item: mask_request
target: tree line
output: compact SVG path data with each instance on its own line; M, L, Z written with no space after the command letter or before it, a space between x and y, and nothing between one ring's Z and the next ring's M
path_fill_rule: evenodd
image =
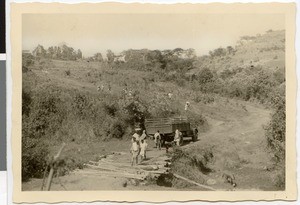
M65 45L59 46L51 46L47 49L45 49L42 45L38 45L32 52L33 56L37 57L53 59L66 60L74 60L81 59L83 58L81 50L79 49L76 51L75 49L64 44Z

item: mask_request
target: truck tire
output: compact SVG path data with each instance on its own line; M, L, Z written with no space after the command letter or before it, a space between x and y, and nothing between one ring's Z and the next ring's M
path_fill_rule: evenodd
M161 142L161 147L165 147L165 143L166 143L165 139L162 139Z
M197 141L198 137L198 136L194 134L192 138L192 141L195 142Z
M182 146L183 144L183 137L181 137L179 142L179 146Z

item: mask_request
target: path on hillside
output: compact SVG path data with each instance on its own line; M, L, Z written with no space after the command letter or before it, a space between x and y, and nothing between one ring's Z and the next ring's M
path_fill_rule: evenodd
M238 186L234 189L239 190L274 190L272 183L272 178L271 173L265 169L272 164L266 147L266 143L263 126L268 124L270 117L270 111L263 108L262 106L254 105L250 103L244 103L245 113L246 114L236 117L234 112L225 120L220 120L210 119L211 129L207 132L199 135L199 140L195 143L189 144L183 148L187 150L192 150L196 147L203 147L208 146L213 147L213 151L216 162L214 163L213 168L216 172L212 173L208 176L216 181L214 188L221 189L233 189L229 184L226 185L219 176L223 173L229 173L234 174ZM194 105L194 110L201 109Z

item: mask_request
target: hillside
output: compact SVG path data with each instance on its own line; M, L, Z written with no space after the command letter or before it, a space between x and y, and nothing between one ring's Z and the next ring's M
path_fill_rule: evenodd
M235 46L231 47L224 48L225 51L217 53L217 49L211 52L212 55L199 57L196 63L196 68L190 71L189 73L196 73L202 68L207 67L220 73L226 69L233 70L240 68L245 68L253 66L256 67L261 67L264 69L268 69L273 71L277 69L281 71L285 69L285 31L270 31L265 34L251 37L249 36L242 37ZM219 55L214 55L214 52L218 54Z
M132 133L137 125L143 126L144 118L155 117L186 116L191 120L191 126L200 130L200 141L186 146L179 150L174 149L174 157L179 153L180 157L174 159L174 169L203 184L209 179L213 179L217 189L228 189L219 178L223 172L234 172L237 176L238 183L243 183L240 189L252 189L275 190L282 188L282 168L273 162L272 148L268 145L281 140L271 138L274 134L266 135L263 126L268 127L268 132L282 133L283 128L276 123L285 124L280 113L280 118L272 121L271 114L285 94L284 57L284 31L272 31L260 36L252 37L243 37L235 48L217 49L211 52L209 56L196 57L191 49L187 50L179 49L161 51L139 50L124 51L124 60L82 59L73 60L53 59L44 50L45 56L34 57L28 54L23 54L22 131L22 173L23 181L41 177L49 156L54 154L64 141L68 144L63 157L61 175L66 174L77 168L83 168L83 164L111 151L128 150ZM208 175L198 169L204 164L213 171ZM174 187L182 189L189 185L173 180ZM258 173L262 173L266 181L254 180ZM206 161L202 161L206 153L210 153L214 156ZM190 109L185 113L184 106L188 100L191 104ZM275 150L276 157L282 157L283 150ZM185 153L193 158L182 158L181 152ZM182 170L181 159L188 165ZM190 170L195 175L189 175ZM280 106L279 111L284 110ZM172 97L167 96L171 93Z

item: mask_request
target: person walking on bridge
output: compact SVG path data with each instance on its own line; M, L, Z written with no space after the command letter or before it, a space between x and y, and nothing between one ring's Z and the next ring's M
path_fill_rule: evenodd
M144 140L146 143L147 133L146 135L146 130L143 130L143 132L140 138L140 140Z
M131 162L131 166L137 165L138 163L138 161L139 149L140 151L138 143L136 140L137 139L133 137L132 140L132 145L130 151L132 155Z
M141 139L140 148L141 161L145 160L146 158L146 153L148 144L147 143L145 140L146 139Z
M139 143L140 139L140 136L137 132L136 130L132 137L136 139L136 141L138 141Z

